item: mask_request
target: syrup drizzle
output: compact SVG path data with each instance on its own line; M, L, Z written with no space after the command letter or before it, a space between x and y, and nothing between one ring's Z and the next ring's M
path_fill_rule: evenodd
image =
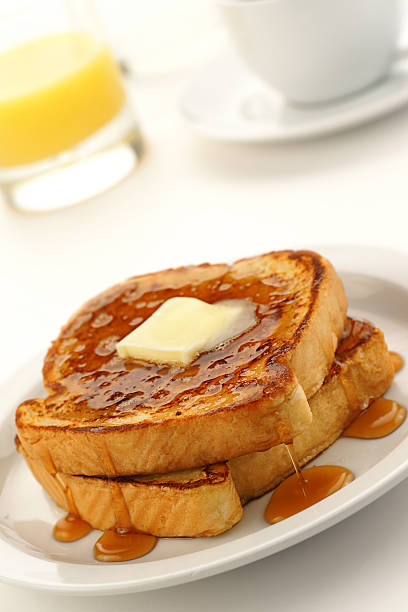
M93 529L90 524L80 518L78 510L76 506L72 492L69 486L64 480L62 475L57 472L50 453L48 450L42 455L42 464L44 468L52 478L54 482L60 490L64 498L69 511L66 516L58 520L53 529L53 536L57 541L64 542L73 542L78 540L85 536Z
M90 524L79 517L79 513L75 503L71 489L64 480L62 476L57 472L50 453L47 449L45 452L41 453L41 462L42 468L49 476L50 484L56 485L66 504L69 510L68 514L64 517L58 520L53 529L53 536L57 541L64 542L74 542L84 537L94 529ZM24 455L21 442L17 435L15 440L17 451Z
M285 444L285 446L290 458L294 469L297 476L300 480L303 480L303 476L301 470L293 445L293 443L289 444Z
M46 447L41 454L41 458L42 464L44 468L49 474L65 499L66 505L69 511L69 515L79 517L79 513L76 506L71 490L61 474L57 472L56 468L49 450Z
M68 484L64 480L63 476L57 472L56 468L49 450L46 447L41 450L40 457L41 468L47 476L48 486L42 484L53 498L55 496L47 489L50 487L57 492L58 498L61 500L58 505L64 505L68 510L68 514L57 522L53 530L53 535L56 540L63 542L70 542L75 541L83 537L93 529L86 521L80 519L78 510L76 506L72 492ZM25 454L20 439L16 436L15 441L18 452L23 454L28 464L30 465L30 459Z
M119 483L114 478L118 476L117 471L105 441L102 442L99 448L99 457L102 463L105 473L109 477L109 481L108 481L113 511L115 518L115 529L122 533L132 530L132 523L127 503Z
M347 427L342 436L367 439L374 439L383 437L395 431L402 423L405 420L407 412L405 408L395 401L383 398L379 398L372 403L361 415L354 420L348 428Z
M273 493L265 512L265 518L267 522L274 524L302 511L336 492L351 482L354 478L353 473L346 468L340 466L328 465L323 466L316 466L303 470L301 479L296 473L285 480L277 487Z
M306 499L307 495L305 481L298 461L296 453L294 449L293 443L289 444L285 444L285 447L288 453L295 471L295 475L297 478L297 482L299 487L303 495Z
M102 534L95 544L93 549L95 559L99 561L108 562L121 562L131 560L142 557L151 551L155 546L158 539L154 536L137 532L133 526L128 505L120 484L112 478L118 475L113 460L104 441L99 450L99 456L104 468L105 472L110 476L109 485L112 507L115 518L115 528L107 530Z
M402 357L399 353L390 350L389 355L394 368L394 372L396 372L400 370L403 366L404 365L404 361Z
M84 537L93 529L90 524L78 517L71 514L68 514L59 520L54 527L53 532L53 537L60 542L71 542L76 541Z

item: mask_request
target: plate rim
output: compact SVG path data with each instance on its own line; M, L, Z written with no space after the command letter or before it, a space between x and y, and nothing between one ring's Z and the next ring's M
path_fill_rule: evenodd
M76 564L77 568L85 568L89 574L109 574L114 578L109 581L95 580L80 584L62 580L54 569L62 563L33 557L0 538L0 579L11 584L73 595L86 595L126 593L158 589L207 577L251 563L299 543L347 518L393 488L408 475L408 436L380 461L343 490L320 502L317 512L315 506L279 524L267 527L249 535L239 537L230 542L205 550L145 563L100 566L94 565ZM398 268L403 258L408 270L408 254L402 251L372 246L321 245L315 248L329 258L340 272L351 272L367 274L394 282L408 290L408 279L402 278ZM24 364L1 383L0 390L21 388L21 379L30 378L33 384L38 384L42 355L38 355ZM30 574L27 565L19 574L13 571L27 556L36 570ZM14 404L0 417L0 432L14 412ZM15 559L15 566L6 567L7 553L11 550ZM133 575L143 567L147 568L142 577ZM115 574L134 574L126 579L117 578ZM380 475L373 484L373 472ZM279 533L273 537L268 537L268 533ZM365 257L355 257L364 252ZM126 566L134 570L125 571ZM63 563L72 567L72 563Z

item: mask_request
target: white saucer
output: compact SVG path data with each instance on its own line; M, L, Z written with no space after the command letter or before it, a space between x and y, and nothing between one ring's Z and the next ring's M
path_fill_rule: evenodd
M285 141L303 139L341 130L359 124L367 122L394 111L408 103L408 63L401 61L395 64L388 77L354 96L345 98L335 103L310 106L298 106L290 105L276 92L266 86L249 71L233 52L229 51L208 65L197 75L184 93L180 102L181 113L188 123L202 135L215 139L240 142Z
M152 553L138 560L115 564L105 564L94 561L91 548L99 536L98 532L89 533L83 540L70 544L57 543L51 536L53 523L63 514L45 494L13 447L13 416L18 402L41 393L41 357L24 366L0 387L2 402L0 414L0 579L14 584L70 594L90 594L99 595L148 590L187 582L226 571L268 556L304 540L341 521L385 493L408 475L408 418L394 434L381 439L365 441L342 437L312 463L344 465L352 470L356 478L351 484L318 504L276 525L267 525L262 516L270 495L251 502L245 509L243 519L232 530L213 538L161 539ZM383 329L390 346L403 355L408 356L407 314L408 310L407 255L383 249L344 246L318 249L332 260L345 282L351 314L371 319ZM408 364L398 374L387 395L408 406Z

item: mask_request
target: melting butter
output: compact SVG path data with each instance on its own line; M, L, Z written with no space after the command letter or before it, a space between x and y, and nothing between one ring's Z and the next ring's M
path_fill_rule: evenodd
M189 365L201 352L209 350L226 341L241 334L256 323L255 306L252 302L242 299L235 299L220 301L214 304L209 304L199 299L188 297L175 297L166 301L147 319L138 327L121 340L116 346L117 351L120 357L146 360L157 363Z

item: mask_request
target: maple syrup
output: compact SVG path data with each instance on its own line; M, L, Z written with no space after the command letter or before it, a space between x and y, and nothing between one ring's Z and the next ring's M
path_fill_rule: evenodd
M393 365L394 369L395 372L399 371L403 366L404 365L404 361L402 357L399 353L390 350L389 354L391 361Z
M367 439L374 439L386 436L395 431L402 423L405 420L407 411L404 407L395 401L383 398L378 398L359 416L354 420L348 428L347 427L342 436Z
M293 443L289 444L285 444L286 449L288 453L295 472L295 474L298 480L299 487L302 489L304 488L304 480L302 472L297 457L296 453L294 449Z
M354 478L353 473L346 468L332 465L326 465L324 466L316 466L304 469L301 473L301 477L296 473L283 481L274 491L265 512L265 518L267 522L274 524L302 511L336 492L351 482Z
M155 546L157 542L157 538L151 535L132 532L121 532L113 530L108 530L103 533L94 546L94 556L96 560L107 562L122 562L139 558L149 553Z
M325 271L314 254L304 252L288 253L288 274L273 275L263 278L246 273L240 276L226 265L200 266L189 270L189 275L177 270L144 277L135 277L106 291L88 302L63 330L60 336L50 349L45 360L43 373L46 386L54 390L45 400L44 410L58 411L58 418L70 422L78 420L91 426L96 422L100 429L108 419L111 427L113 419L121 420L125 414L138 415L152 420L162 417L163 409L178 405L178 398L214 396L216 390L235 397L242 381L241 371L255 360L265 363L265 372L272 381L289 377L291 372L279 361L296 341L296 334L306 322L298 316L304 309L304 302L297 297L301 291L308 303L313 304ZM256 307L257 323L247 331L214 350L201 353L188 367L174 366L170 367L138 360L123 360L116 353L116 343L135 329L135 321L140 324L151 316L161 304L173 297L194 297L210 303L228 299L249 299ZM266 384L259 384L254 380L251 389L254 401L262 401ZM312 269L312 281L305 287L304 271Z
M60 415L68 420L75 416L90 422L116 418L135 411L157 412L180 396L191 393L214 393L214 384L228 391L235 389L238 371L252 360L272 353L275 359L288 347L283 332L296 304L289 284L278 289L267 279L258 279L255 283L253 278L231 279L225 266L220 266L219 274L202 282L185 286L170 286L157 290L155 286L145 287L135 279L123 289L115 288L89 302L87 308L64 331L61 341L61 355L65 352L70 356L58 363L56 346L49 351L44 368L45 379L50 378L54 367L59 368L58 383L50 384L55 392L45 401L50 404L62 402L69 396L71 410ZM231 298L250 298L257 306L258 324L214 353L210 351L199 356L189 368L178 369L144 362L123 362L115 353L116 342L152 314L161 303L173 296L191 296L211 302ZM309 507L334 493L350 483L354 477L351 471L344 467L328 465L307 468L301 471L292 444L286 444L295 472L275 489L265 513L266 521L276 523ZM130 531L129 511L119 484L111 479L111 494L117 525L116 529L105 531L94 546L94 556L100 562L126 561L144 556L156 546L157 537ZM395 430L405 420L406 410L395 402L379 398L344 432L347 436L373 438L384 436ZM363 322L350 320L329 375L334 375L351 351L371 333L368 325ZM54 534L76 532L76 521L83 522L84 537L92 527L70 514L55 525ZM110 478L117 476L107 452L102 451L103 465ZM400 355L390 352L395 372L402 367L403 361ZM58 482L67 498L71 497L69 488ZM50 457L48 470L55 478L55 468ZM273 347L264 337L273 333L275 340ZM317 288L320 279L317 270L314 282ZM270 368L278 368L280 364L271 360ZM355 435L358 428L370 435ZM137 319L128 315L137 308ZM106 337L105 324L109 324L110 335ZM83 393L71 395L79 387ZM60 540L73 541L78 538Z
M39 469L43 471L43 476L47 478L43 485L44 487L51 496L60 500L59 504L67 507L69 511L66 516L58 520L53 529L53 537L60 542L74 542L84 537L93 529L91 525L79 517L79 513L75 503L71 489L65 481L62 475L57 472L51 456L48 450L45 450L41 456ZM25 456L21 442L17 435L15 440L17 451L24 455L29 467L31 461L29 457Z
M299 463L294 449L293 444L285 444L285 446L291 460L293 467L298 478L302 480L303 478Z
M74 542L84 537L93 529L90 524L78 517L71 514L68 514L59 520L54 527L53 531L53 535L55 539L61 542Z

